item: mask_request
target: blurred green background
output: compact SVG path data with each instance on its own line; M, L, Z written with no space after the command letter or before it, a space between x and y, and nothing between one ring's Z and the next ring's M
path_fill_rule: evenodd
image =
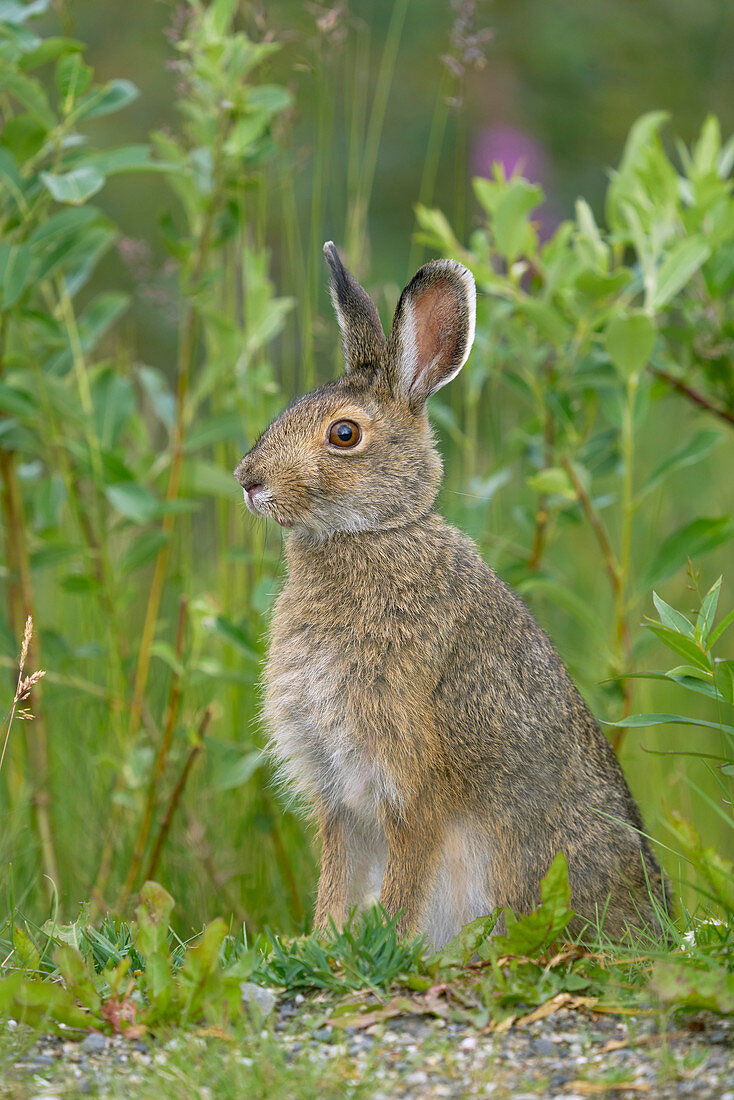
M673 134L690 146L709 112L718 115L724 139L734 130L734 8L722 0L649 2L440 2L434 0L379 0L330 5L288 2L240 5L237 26L254 40L280 43L253 79L288 88L291 104L275 118L266 151L244 166L237 237L222 244L224 278L209 300L169 243L187 219L164 174L115 176L93 200L120 230L79 295L78 310L106 288L129 293L129 306L103 340L104 362L139 395L146 365L174 387L187 300L202 330L191 368L212 381L187 430L206 438L207 423L237 413L240 426L211 441L207 468L184 468L184 496L199 499L199 508L177 518L141 721L125 735L139 637L151 588L152 561L126 569L132 524L107 511L117 627L122 637L121 694L109 665L112 630L88 586L69 582L69 564L39 568L35 586L36 621L47 679L44 693L62 907L68 915L99 879L100 859L109 863L96 903L113 905L126 878L179 660L184 698L154 810L160 827L205 705L213 707L203 753L175 810L157 873L179 901L179 921L190 929L223 909L257 929L266 924L292 931L307 925L318 863L309 827L274 786L260 750L257 675L282 556L281 533L260 528L243 510L236 485L223 480L271 416L310 383L332 377L339 364L337 327L330 311L321 245L334 238L389 322L400 289L433 249L416 239L416 203L442 209L462 246L488 221L470 183L498 163L542 186L547 200L534 216L541 242L552 235L583 195L601 225L608 180L635 119L652 109L671 112L662 143L675 156ZM619 685L601 683L621 667L611 648L613 602L598 549L578 505L557 507L543 575L557 590L527 583L536 501L525 481L541 465L543 425L527 413L526 395L508 378L516 351L495 344L489 306L471 366L435 409L447 474L442 511L474 536L491 565L523 592L600 718L612 720L624 704ZM85 123L84 131L101 150L149 140L150 131L176 133L181 125L180 17L174 4L81 0L53 8L33 25L36 33L68 34L83 42L97 82L129 78L141 93L124 111ZM663 389L649 390L650 418L637 442L636 468L649 474L675 444L697 430L719 429L721 444L654 497L634 527L633 558L638 577L670 532L699 517L734 513L731 430ZM628 734L621 758L652 834L664 840L664 815L677 806L724 848L732 832L688 782L688 762L646 755L641 747L680 748L691 743L690 731L665 729ZM15 726L0 858L13 866L15 899L38 917L46 906L22 752ZM151 412L153 387L133 419L120 427L119 453L159 496L165 494L170 442ZM212 318L216 309L251 326L274 296L293 300L245 367L237 366L239 337ZM40 449L33 460L18 447L31 550L51 536L37 517L36 477L54 464ZM724 572L723 608L732 603L731 543L720 542L700 563L702 593ZM660 655L638 623L653 608L647 591L630 610L635 667L660 667ZM676 710L669 688L637 684L633 710ZM697 605L682 567L665 578L664 595L676 608ZM615 440L598 468L613 486L595 504L614 509ZM174 653L180 593L187 595L190 638ZM6 623L3 651L12 669L19 633ZM98 486L81 493L82 502L107 493ZM94 402L101 374L91 371Z

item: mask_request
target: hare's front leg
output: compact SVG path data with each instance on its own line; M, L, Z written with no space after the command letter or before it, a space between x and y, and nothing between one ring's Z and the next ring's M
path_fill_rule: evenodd
M314 923L315 930L324 932L328 930L330 916L338 927L343 925L348 917L351 891L352 863L348 821L345 814L323 808L320 814L321 863Z
M382 822L387 842L387 859L379 901L390 916L402 911L397 927L398 933L403 936L420 930L423 912L428 895L437 873L439 858L438 831L434 822L424 814L411 814L409 820L399 818L391 812L387 812Z

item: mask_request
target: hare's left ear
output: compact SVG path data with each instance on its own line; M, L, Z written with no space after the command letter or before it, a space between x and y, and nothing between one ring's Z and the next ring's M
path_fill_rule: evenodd
M376 307L364 289L344 266L333 242L325 242L323 251L331 270L330 292L342 335L345 369L347 373L366 368L375 372L380 361L386 342Z
M391 387L395 395L417 405L456 376L468 357L474 340L476 308L476 291L473 275L464 267L451 259L429 262L417 272L400 297L388 343L388 365Z

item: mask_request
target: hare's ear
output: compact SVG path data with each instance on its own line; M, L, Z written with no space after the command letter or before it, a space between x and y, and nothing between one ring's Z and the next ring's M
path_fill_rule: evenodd
M341 331L346 372L349 373L361 367L377 368L386 343L385 337L375 305L362 287L344 267L333 242L326 242L323 251L331 270L330 293Z
M464 267L451 259L431 262L422 267L403 291L398 304L388 344L388 365L392 389L397 396L416 404L424 402L428 396L453 379L467 360L474 339L476 307L476 292L473 275Z

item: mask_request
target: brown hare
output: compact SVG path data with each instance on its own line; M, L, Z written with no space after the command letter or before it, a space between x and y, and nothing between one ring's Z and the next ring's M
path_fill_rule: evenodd
M438 947L467 923L501 905L525 913L539 901L539 882L559 850L566 854L575 911L594 924L603 914L605 932L613 937L656 920L651 895L663 903L660 869L641 833L642 821L611 747L598 728L546 634L523 603L484 562L471 542L432 510L443 471L426 413L426 398L457 375L470 353L475 327L475 285L470 271L450 260L434 261L421 268L400 296L389 339L384 335L375 306L328 242L324 250L332 272L331 293L342 334L346 374L300 398L277 417L235 469L249 510L286 528L287 579L274 607L263 713L283 772L316 811L322 847L315 928L346 921L351 908L379 899L388 914L401 914L399 932L422 932Z

